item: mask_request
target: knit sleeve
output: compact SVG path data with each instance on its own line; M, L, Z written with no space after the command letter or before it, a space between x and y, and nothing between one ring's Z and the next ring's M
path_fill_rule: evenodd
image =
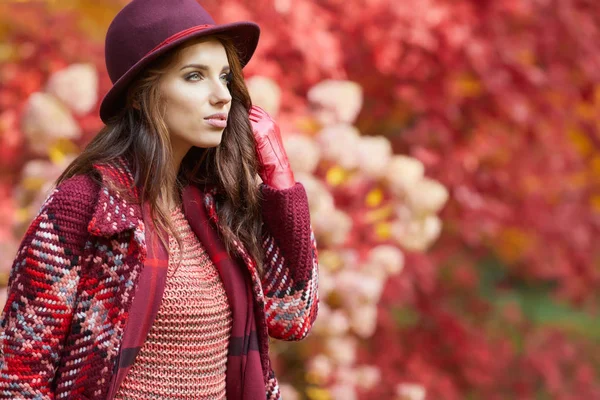
M280 191L262 183L263 204L262 209L264 225L263 234L263 247L265 255L262 279L262 285L265 296L265 310L269 336L277 339L291 341L300 340L307 336L317 316L318 308L318 256L316 242L310 221L310 216L306 192L302 184L298 182L292 187Z
M82 254L88 241L87 225L92 215L95 197L91 180L84 176L76 176L62 182L47 198L27 230L20 244L10 271L7 300L0 316L0 398L54 399L52 384L57 369L64 340L69 330L76 300Z

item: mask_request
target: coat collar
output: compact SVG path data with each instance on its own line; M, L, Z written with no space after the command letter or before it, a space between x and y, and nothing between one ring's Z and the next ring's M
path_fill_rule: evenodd
M93 168L101 177L101 183L98 195L98 201L94 209L92 218L88 226L88 233L97 236L110 236L130 229L139 230L143 222L144 213L139 203L139 188L134 185L134 178L130 163L123 157L119 157L110 163L94 164ZM218 219L216 214L215 199L218 190L213 186L207 186L204 191L203 202L209 214L210 219L216 223ZM183 196L193 196L194 187L188 185L183 190ZM124 198L120 193L123 189L129 199ZM148 208L147 202L144 206Z
M141 206L135 202L123 198L117 189L118 188L126 189L126 193L133 199L138 200L138 189L134 185L134 179L129 165L123 157L119 157L113 163L107 164L96 164L92 167L99 173L102 179L101 186L98 195L98 201L95 207L92 218L88 226L88 232L93 235L100 236L109 236L130 229L136 229L143 220Z
M108 237L126 230L134 230L134 239L139 245L142 259L146 254L144 214L148 215L149 209L148 203L144 203L144 211L139 204L139 190L134 184L134 179L130 165L122 156L109 164L95 164L93 168L101 174L102 181L99 193L99 198L88 226L88 231L91 235ZM252 275L254 289L256 297L262 300L263 294L259 284L260 280L258 270L255 262L241 241L235 240L233 244L234 251L241 257ZM222 229L218 218L215 198L217 191L213 185L205 189L200 196L203 204L207 211L209 219L218 229ZM184 203L187 198L194 198L199 189L191 185L187 185L183 190ZM134 201L123 198L116 188L124 188L127 195L131 197Z

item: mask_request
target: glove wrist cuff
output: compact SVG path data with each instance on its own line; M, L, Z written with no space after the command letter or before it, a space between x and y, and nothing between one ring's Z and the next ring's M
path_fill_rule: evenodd
M276 189L280 190L289 188L295 185L296 181L295 181L293 173L291 169L284 171L275 171L264 183Z

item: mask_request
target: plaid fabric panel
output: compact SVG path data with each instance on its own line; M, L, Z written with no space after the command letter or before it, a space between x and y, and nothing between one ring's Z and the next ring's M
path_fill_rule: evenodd
M75 177L65 182L51 193L47 198L24 235L13 263L9 278L8 296L0 318L0 398L7 399L21 398L40 399L55 399L54 381L62 376L59 366L62 357L70 355L65 350L65 339L68 335L77 300L77 289L79 285L83 258L90 247L87 235L86 224L94 203L93 190L82 177ZM79 198L72 197L79 194Z

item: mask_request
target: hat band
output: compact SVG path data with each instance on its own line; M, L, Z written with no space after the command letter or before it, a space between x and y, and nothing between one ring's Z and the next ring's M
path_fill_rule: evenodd
M204 30L213 26L215 26L211 24L206 24L202 25L195 26L179 32L169 37L147 53L146 56L156 51L165 46L182 37L186 36L195 32Z

